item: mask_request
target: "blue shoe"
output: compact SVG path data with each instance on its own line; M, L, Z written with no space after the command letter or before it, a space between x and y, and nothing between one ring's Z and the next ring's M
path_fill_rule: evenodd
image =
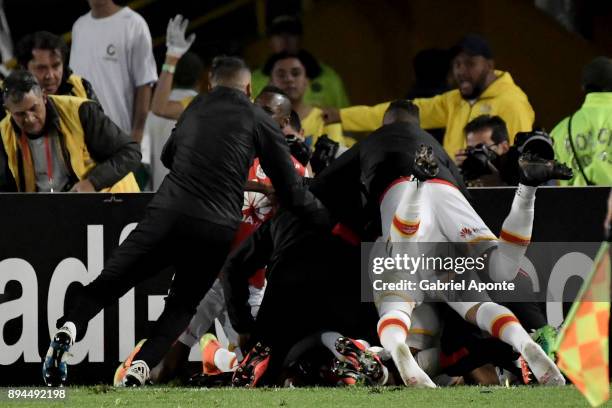
M70 333L66 328L61 328L56 334L52 340L44 361L42 369L43 380L47 386L53 387L65 385L67 380L67 365L66 360L69 354L67 353L74 342Z

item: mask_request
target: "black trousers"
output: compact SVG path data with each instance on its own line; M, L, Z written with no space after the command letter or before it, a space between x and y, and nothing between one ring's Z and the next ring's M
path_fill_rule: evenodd
M149 208L144 218L106 262L105 267L99 276L88 285L83 287L70 302L65 315L58 320L58 328L66 321L72 321L77 329L77 339L82 338L86 331L89 320L105 307L115 301L139 283L154 276L167 267L172 266L176 269L165 304L164 310L154 326L153 331L133 360L143 360L152 368L159 362L172 344L188 324L200 301L213 284L226 258L235 233L234 229L172 211L159 209Z

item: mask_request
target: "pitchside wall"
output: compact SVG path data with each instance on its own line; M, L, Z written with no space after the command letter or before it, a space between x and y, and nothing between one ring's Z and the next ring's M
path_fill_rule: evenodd
M50 334L55 331L55 321L62 314L64 302L77 282L86 283L98 275L111 252L127 235L143 215L145 207L153 195L144 193L131 195L79 194L34 194L30 195L0 194L1 213L0 283L0 385L41 384L41 362L49 343ZM70 351L74 354L70 361L78 364L70 368L71 383L110 382L116 366L129 352L135 341L146 336L148 325L158 317L163 307L163 299L172 273L168 270L140 285L92 320L84 340ZM541 188L537 196L533 241L600 241L608 188ZM492 230L498 232L512 200L513 188L471 189L477 210ZM548 319L557 325L562 317L562 305L548 305ZM202 263L206 262L206 253L203 247Z

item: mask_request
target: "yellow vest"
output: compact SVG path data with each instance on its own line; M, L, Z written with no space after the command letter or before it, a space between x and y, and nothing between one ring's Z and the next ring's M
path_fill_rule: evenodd
M453 159L458 150L465 148L466 142L464 127L473 119L484 114L500 116L506 123L508 130L510 143L513 143L515 135L519 132L532 130L535 114L524 92L516 85L508 72L496 71L497 79L491 83L473 104L463 99L459 91L455 89L431 98L418 98L413 101L419 108L420 126L425 129L446 128L442 146ZM385 112L389 106L390 102L385 102L372 107L366 106L358 106L340 109L343 131L371 132L382 126L382 120Z
M66 82L73 86L72 93L72 95L78 97L88 99L89 97L82 82L82 78L81 77L76 75L77 74L72 74L67 78Z
M69 156L69 164L73 172L79 180L86 178L88 173L96 166L88 151L85 143L84 132L79 116L79 106L88 100L69 96L48 95L59 115L59 129ZM20 136L15 131L11 122L11 116L7 115L0 123L0 130L4 147L8 161L8 166L16 182L18 191L21 191L22 182L21 178L23 177L24 192L36 192L36 182L34 166L32 161L31 154L25 154L19 143ZM110 188L101 189L101 192L121 193L134 192L139 192L140 190L133 174L131 172ZM23 174L20 173L20 158L22 163Z

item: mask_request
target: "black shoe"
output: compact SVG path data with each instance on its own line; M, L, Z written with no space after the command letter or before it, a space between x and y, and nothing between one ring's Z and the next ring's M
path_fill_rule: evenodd
M347 337L340 337L336 340L335 347L337 352L346 358L347 362L334 365L334 373L342 377L347 374L356 380L361 380L367 385L376 385L382 382L384 376L383 363L377 355L366 350L364 346L354 340Z
M55 387L65 385L67 381L67 365L66 361L67 353L73 343L72 339L69 333L63 329L60 329L53 338L51 342L43 364L42 370L43 380L47 386Z
M413 171L413 175L420 181L425 181L433 178L438 174L439 170L437 162L435 160L432 147L422 144L416 152L415 161Z
M535 154L529 153L525 153L520 156L518 161L519 169L519 182L522 184L535 187L550 180L568 180L573 177L573 173L571 169L565 165L554 160L550 160L544 159Z

